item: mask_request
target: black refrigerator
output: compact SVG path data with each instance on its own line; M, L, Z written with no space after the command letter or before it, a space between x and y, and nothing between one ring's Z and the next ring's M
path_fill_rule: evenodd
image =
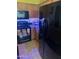
M61 1L57 1L59 2L50 3L52 4L45 5L41 7L40 8L40 17L42 17L44 18L43 25L44 26L40 27L42 30L40 30L40 34L43 34L42 39L43 37L43 39L48 45L51 49L55 51L55 53L61 56ZM42 16L41 15L42 13Z

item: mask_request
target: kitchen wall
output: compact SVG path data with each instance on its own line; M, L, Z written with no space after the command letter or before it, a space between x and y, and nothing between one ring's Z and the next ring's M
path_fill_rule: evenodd
M17 10L20 10L29 11L29 17L31 18L35 18L39 17L39 9L38 5L30 4L22 3L18 2L17 5Z

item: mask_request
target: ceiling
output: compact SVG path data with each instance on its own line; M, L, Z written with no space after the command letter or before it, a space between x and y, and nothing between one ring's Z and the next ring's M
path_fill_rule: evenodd
M34 4L40 4L48 0L17 0L17 2L27 3Z

